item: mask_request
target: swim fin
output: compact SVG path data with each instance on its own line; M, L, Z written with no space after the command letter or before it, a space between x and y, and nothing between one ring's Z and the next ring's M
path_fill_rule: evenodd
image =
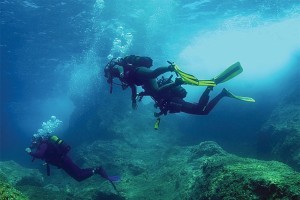
M198 86L216 86L216 82L215 84L214 80L200 80L198 79L194 76L190 74L184 72L179 69L178 65L176 65L174 66L176 74L178 74L186 84L188 84Z
M243 69L240 63L241 62L236 62L221 73L213 79L215 82L217 84L225 82L233 78L241 73L242 73Z
M225 96L236 99L243 101L250 102L255 102L255 100L253 98L249 97L238 96L231 93L231 92L224 88L222 91L224 94L225 92Z

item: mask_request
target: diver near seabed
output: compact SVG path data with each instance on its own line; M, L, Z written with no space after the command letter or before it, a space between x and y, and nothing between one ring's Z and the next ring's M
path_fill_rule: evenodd
M69 145L65 144L65 142L56 136L48 134L49 135L43 136L35 134L33 138L32 143L30 147L25 149L28 154L32 156L32 162L37 158L45 161L47 168L47 175L50 176L50 164L62 169L69 175L77 181L79 182L84 180L96 174L100 175L103 178L110 181L116 191L118 192L113 182L116 182L120 180L120 177L116 176L109 176L106 172L102 167L90 168L82 169L77 166L67 154L71 148ZM36 149L33 153L32 149Z
M28 154L32 156L32 161L39 159L44 160L47 168L47 175L50 176L50 165L53 165L60 169L60 168L64 170L67 174L79 182L84 180L96 174L109 181L115 189L117 193L119 193L114 183L120 180L120 176L109 176L106 172L101 166L94 168L88 168L82 169L76 165L68 155L67 155L71 148L70 146L57 136L49 133L40 133L45 130L45 126L43 126L43 129L39 129L39 134L34 134L32 139L31 146L25 149ZM54 125L56 126L50 128L52 132L58 125ZM49 120L48 122L53 122ZM44 125L47 123L42 123Z
M202 115L207 115L223 97L228 97L247 102L256 102L253 98L234 95L231 92L224 88L216 97L209 101L209 94L216 85L228 81L241 73L243 69L239 62L233 64L220 74L211 80L200 80L190 74L184 72L174 63L168 61L169 66L165 67L160 67L153 70L149 69L152 65L152 59L148 57L131 55L123 58L114 58L107 64L104 70L106 79L108 77L108 82L111 86L110 92L112 92L113 79L118 78L121 82L122 89L125 89L129 86L132 90L132 102L133 108L136 108L136 100L141 100L145 96L150 96L155 102L155 107L160 109L160 112L154 114L157 119L154 129L158 129L160 121L160 116L170 113L175 113L184 112L189 114ZM204 91L199 100L198 103L191 103L184 100L187 94L186 90L181 85L186 84L198 86L207 86L206 90ZM166 72L174 72L181 78L176 78L174 82L171 75L167 80L163 77L157 81L156 78ZM138 94L137 94L136 86L141 86L145 90Z

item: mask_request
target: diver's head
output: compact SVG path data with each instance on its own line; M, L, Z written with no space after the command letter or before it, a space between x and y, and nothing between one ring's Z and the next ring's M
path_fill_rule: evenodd
M49 135L49 132L47 135L35 134L33 135L30 148L33 149L38 147L41 143L43 141L47 139Z
M111 69L111 66L110 65L106 65L104 69L104 75L107 79L107 82L110 83L112 82L113 77L111 75L111 71L110 73Z
M117 64L117 59L114 59L112 60L105 66L104 71L104 75L107 79L108 84L109 83L112 83L113 78L122 78L124 73L123 67Z

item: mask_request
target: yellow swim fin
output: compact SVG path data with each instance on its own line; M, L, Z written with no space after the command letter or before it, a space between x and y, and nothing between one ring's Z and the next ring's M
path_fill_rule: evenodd
M198 86L216 86L216 84L214 80L200 80L198 79L194 76L190 74L186 73L179 69L178 65L175 64L174 66L175 70L176 73L181 77L183 81L187 84Z
M242 101L251 102L255 102L255 100L253 98L249 97L245 97L232 94L232 93L224 88L222 92L223 92L225 93L227 97L234 98Z
M225 82L233 78L241 73L242 73L243 69L240 63L241 62L236 62L221 73L213 79L215 82L217 84Z

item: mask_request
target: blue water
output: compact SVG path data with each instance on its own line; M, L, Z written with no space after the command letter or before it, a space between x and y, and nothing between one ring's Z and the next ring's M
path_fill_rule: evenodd
M28 159L23 153L30 140L32 134L40 128L42 122L48 120L50 116L55 115L64 122L61 132L68 131L70 117L74 109L84 110L95 105L101 106L102 97L109 94L109 88L103 77L103 68L111 57L133 54L153 57L155 66L166 65L167 60L175 61L184 70L204 79L211 78L236 61L240 61L244 69L243 73L233 80L216 89L216 92L225 87L238 94L255 98L257 102L253 105L224 99L209 116L188 116L184 114L179 115L178 122L182 125L178 132L182 133L181 145L198 143L204 140L215 140L229 148L234 144L244 146L244 151L250 154L246 147L255 143L255 135L267 118L287 87L287 81L295 69L300 57L300 2L296 0L222 0L203 0L199 1L187 0L122 0L114 0L38 1L0 0L1 12L1 136L1 160L13 159L23 163ZM196 102L203 88L187 87L189 100ZM121 98L130 91L121 91L115 88L114 97ZM130 104L130 99L123 99L121 103Z

